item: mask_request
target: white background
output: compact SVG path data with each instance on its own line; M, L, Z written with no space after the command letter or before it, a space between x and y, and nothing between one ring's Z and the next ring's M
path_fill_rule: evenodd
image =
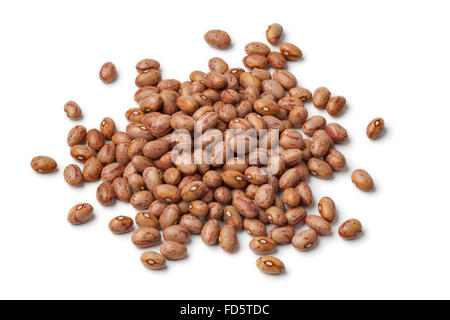
M0 70L1 146L0 298L61 298L216 299L405 298L450 298L449 212L449 84L450 48L448 37L450 26L448 1L229 1L3 1L0 5ZM207 60L214 56L223 57L231 66L242 67L243 48L249 41L265 41L265 27L272 22L280 22L285 30L285 40L296 44L305 52L303 61L289 63L289 70L298 77L300 85L312 89L325 85L336 95L344 95L348 101L348 111L337 120L350 132L350 144L338 148L347 155L349 171L337 174L332 181L310 180L316 202L308 213L317 215L316 200L325 195L335 199L339 215L331 236L321 237L318 246L308 253L299 252L289 246L280 247L276 255L284 261L288 273L277 277L264 275L254 266L257 256L248 250L249 235L240 233L240 250L231 256L217 247L206 247L196 235L188 246L189 257L183 261L169 262L166 271L158 272L145 269L139 261L141 251L131 244L130 235L115 236L106 228L110 219L118 215L135 215L137 211L128 204L118 203L110 208L103 208L95 199L96 183L89 183L80 188L72 188L63 181L62 170L72 161L66 142L66 134L75 123L65 116L62 105L72 98L83 108L84 117L80 123L89 128L97 127L104 116L113 117L123 131L125 127L124 111L133 106L135 63L142 58L155 58L161 62L163 77L187 80L192 69L207 70ZM67 211L77 202L91 202L95 207L95 219L81 227L70 226L66 220ZM220 51L210 48L203 40L203 33L214 28L224 29L232 36L233 45L230 50ZM338 224L353 217L363 221L364 233L360 239L348 243L337 236ZM29 164L32 157L40 154L52 156L59 163L59 172L41 176L32 171ZM372 174L376 185L376 192L362 193L351 184L350 172L362 167ZM364 135L367 122L377 116L384 117L388 129L379 141L371 141ZM105 85L98 80L98 70L105 61L114 61L120 77L112 85ZM309 114L325 114L308 105Z

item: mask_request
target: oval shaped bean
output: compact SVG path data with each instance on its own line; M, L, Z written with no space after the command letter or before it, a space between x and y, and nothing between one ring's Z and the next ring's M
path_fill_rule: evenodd
M154 199L153 195L148 191L139 191L137 192L131 196L130 201L131 205L135 208L139 210L147 210Z
M127 179L122 177L118 177L113 180L113 189L115 194L119 200L125 201L129 201L132 194L131 188L128 183Z
M142 254L140 258L140 259L144 266L150 269L154 270L158 270L164 268L166 264L166 260L165 259L160 253L152 251L148 251L143 253Z
M373 190L374 186L373 180L372 179L370 175L365 170L361 169L356 169L352 174L352 182L361 190L365 191L369 191Z
M305 222L306 220L306 224L312 229L315 230L318 234L322 235L326 235L330 233L331 231L331 227L328 221L323 218L320 216L311 215L313 216L307 216Z
M254 238L250 241L249 246L252 251L257 254L262 255L270 254L275 252L277 248L277 243L268 237L264 236L260 236Z
M82 114L81 108L79 106L75 101L68 101L64 106L64 111L68 118L69 118L72 120L77 120L81 118Z
M70 185L74 185L75 186L80 185L83 181L83 176L81 170L78 165L74 164L72 164L67 166L64 170L64 178L66 182Z
M212 219L208 221L207 221L203 227L201 231L201 237L203 242L208 245L215 245L217 242L219 238L220 229L220 225L218 221L216 219Z
M317 233L315 230L311 229L307 229L296 234L292 239L292 245L297 249L302 251L306 251L311 249L316 242L318 237Z
M277 23L275 23L270 25L269 25L266 31L266 37L267 41L273 45L276 45L279 41L281 38L283 33L283 29L281 25Z
M187 227L186 227L182 225L173 225L169 226L163 230L163 236L166 241L172 241L184 244L185 243L189 241L190 237L190 233Z
M377 138L383 133L385 124L384 125L384 120L381 118L374 118L368 125L366 131L367 136L371 139L373 140Z
M109 183L105 182L102 182L98 187L96 193L96 197L99 203L106 206L112 204L115 198L115 194L113 188Z
M340 226L340 227L338 232L341 237L347 240L351 240L356 238L360 235L362 230L362 226L360 222L356 219L350 219L346 221Z
M75 126L69 131L67 139L67 144L71 147L75 145L82 144L87 134L87 131L85 127L81 125L76 125L78 126Z
M294 61L300 59L302 56L302 52L298 47L291 43L286 42L282 42L279 47L280 51L287 60Z
M105 83L110 83L114 81L116 77L117 73L115 65L111 62L108 62L104 63L100 70L99 75L100 80Z
M184 226L193 234L198 234L202 231L203 227L204 227L203 222L200 218L192 214L183 214L179 222L180 225Z
M238 241L236 232L233 226L228 225L224 225L220 231L219 238L219 243L221 248L225 251L229 253L235 252L238 246Z
M337 96L330 99L329 100L326 105L326 109L329 115L334 116L334 117L339 116L342 112L346 104L346 99L341 96Z
M228 33L222 30L209 30L204 36L204 40L211 46L218 49L225 49L229 47L231 43L231 39Z
M160 251L161 253L166 259L171 260L179 260L185 258L187 254L187 248L184 244L172 241L164 241L160 247Z
M264 257L260 257L256 262L257 267L263 272L267 274L273 275L277 275L282 273L285 272L285 267L282 261L277 258L270 256L266 256Z
M93 157L90 157L86 162L83 168L83 176L85 181L90 182L96 181L99 180L102 172L103 167L101 163L97 158Z
M265 236L266 234L266 225L258 219L252 219L246 218L245 220L244 218L243 226L246 231L252 236Z
M330 165L326 162L322 160L315 158L311 158L308 162L308 167L311 173L312 174L317 177L324 179L329 179L333 176L333 171Z
M161 235L159 230L155 228L151 227L140 227L134 231L131 238L132 238L132 242L136 247L141 248L145 248L149 247L154 246L160 243L161 239Z
M117 234L123 234L128 232L132 230L134 224L133 220L129 217L125 216L119 216L112 219L109 224L109 228L112 233Z
M290 243L292 239L295 234L295 230L293 227L289 226L283 226L279 227L276 227L271 229L269 233L269 238L270 238L278 244L285 244Z
M314 91L312 99L313 103L314 106L319 109L324 109L327 104L329 100L331 94L329 90L327 88L323 87L319 87Z
M46 156L35 156L31 161L31 167L36 171L39 173L48 173L56 169L57 168L57 164L55 160L50 157Z
M71 224L75 225L79 225L84 223L91 219L92 215L93 217L93 212L94 208L90 204L86 203L80 203L71 208L68 215L68 222Z

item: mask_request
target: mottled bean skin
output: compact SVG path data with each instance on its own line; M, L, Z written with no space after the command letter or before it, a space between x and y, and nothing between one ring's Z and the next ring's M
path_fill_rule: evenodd
M72 165L69 165L64 169L64 173L63 173L65 181L70 185L76 186L81 184L83 181L83 177L82 172L78 165L74 164L70 164Z
M161 253L166 259L171 260L179 260L185 258L187 254L187 249L185 245L177 242L171 241L166 241L161 245L160 250Z
M110 83L114 81L116 77L117 73L116 68L114 64L110 62L106 62L101 68L99 73L99 77L102 82L106 83Z
M285 271L285 267L282 261L274 257L270 256L266 256L264 257L260 257L257 261L256 263L258 268L263 272L267 274L273 275L277 275L282 273Z
M369 191L373 190L374 186L373 180L372 179L370 175L365 170L361 169L356 169L352 174L352 182L361 190L365 191Z
M71 224L75 225L79 225L84 223L91 219L93 215L93 211L94 209L90 204L86 203L80 203L71 208L68 215L68 222Z
M367 136L371 139L373 140L377 138L381 135L384 130L384 120L381 118L374 118L368 125L366 131Z
M308 229L300 232L295 235L292 239L292 245L297 249L302 251L306 251L311 249L316 242L317 241L318 235L316 231L312 229Z
M270 254L275 252L277 248L277 243L268 237L264 236L260 236L252 239L249 244L250 249L255 253L261 255Z
M149 227L140 227L133 232L132 237L132 242L136 247L140 248L144 248L154 246L160 243L161 239L161 235L159 230L155 228Z
M56 169L57 168L57 164L55 160L49 157L45 156L36 156L38 157L34 157L31 161L31 167L36 171L39 173L48 173Z
M222 249L227 252L231 253L237 250L238 244L237 235L235 230L232 226L228 225L224 225L220 231L219 238L219 243Z
M204 36L204 40L211 46L218 49L225 49L229 47L231 43L231 39L227 32L220 30L209 30Z
M112 233L117 234L123 234L128 232L132 230L134 224L133 220L129 217L123 216L119 216L112 219L109 224L109 228Z
M317 232L321 235L326 235L330 233L331 231L331 227L329 223L325 219L320 216L316 216L312 215L314 216L307 216L306 219L306 223L309 227Z
M340 226L340 227L338 232L341 237L347 240L351 240L356 238L360 235L362 230L362 226L360 222L356 219L350 219L346 221Z
M150 269L154 270L158 270L164 268L166 264L166 260L165 259L160 253L152 251L148 251L143 253L142 254L140 258L140 259L144 266Z

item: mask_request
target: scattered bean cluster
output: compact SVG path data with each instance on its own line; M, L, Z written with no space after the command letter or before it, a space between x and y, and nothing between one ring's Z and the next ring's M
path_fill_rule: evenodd
M330 234L332 228L330 223L336 219L336 208L332 198L324 197L318 201L318 215L308 215L306 209L313 205L313 194L307 183L310 175L326 180L346 167L346 157L335 147L348 139L347 130L337 123L328 123L324 117L319 115L309 117L305 104L311 100L314 108L323 109L332 117L338 117L346 107L346 98L334 95L325 87L317 88L312 94L307 88L299 87L295 75L284 69L289 61L300 60L303 52L291 42L280 43L284 30L280 24L271 24L266 31L267 41L272 45L279 45L279 51L274 51L263 42L251 42L244 47L246 56L241 60L247 70L239 67L231 68L222 58L214 57L208 61L209 72L193 71L186 82L162 78L159 61L145 58L137 63L136 92L133 98L139 106L126 111L125 116L129 122L125 132L117 131L114 120L107 117L102 120L98 129L88 129L78 124L69 131L67 140L73 160L84 164L82 169L75 163L64 168L64 181L73 186L101 180L96 195L98 202L104 206L110 206L117 199L128 202L140 212L134 218L119 215L110 221L109 228L115 235L132 232L131 241L137 248L147 248L161 244L160 252L148 251L141 255L142 264L151 269L160 269L166 266L166 260L182 260L187 254L186 244L192 234L199 234L206 245L219 245L225 251L231 253L238 249L238 231L244 229L253 237L248 247L255 253L263 256L255 262L260 270L269 274L281 274L285 269L283 262L269 255L275 252L278 245L289 244L301 251L312 250L319 236ZM68 220L70 224L81 224L90 220L94 211L93 205L80 202L69 211ZM225 31L212 30L205 33L204 40L215 49L227 49L231 44L231 38ZM338 233L343 239L354 239L362 232L362 225L357 219L349 219L340 226ZM351 176L352 181L360 190L369 191L375 187L372 178L365 170L357 169ZM51 157L39 156L32 159L31 167L40 173L52 172L58 165ZM107 61L98 73L102 82L110 83L117 77L117 71L113 63ZM367 136L371 139L379 138L384 128L384 119L376 118L367 126ZM83 113L77 103L70 101L64 105L65 114L72 120L80 119ZM245 152L228 157L227 147L236 153L240 147ZM304 221L308 228L296 231ZM186 134L176 134L182 128ZM192 148L194 142L201 147ZM260 134L248 134L249 130Z

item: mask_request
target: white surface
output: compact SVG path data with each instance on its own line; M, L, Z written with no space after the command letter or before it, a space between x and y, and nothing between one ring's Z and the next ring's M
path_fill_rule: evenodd
M449 4L445 1L230 1L2 1L0 5L0 91L2 151L1 162L2 170L0 252L0 298L143 298L147 299L186 298L300 299L315 298L448 298L450 259L448 254L450 213L447 206L449 173L448 167L449 70ZM333 181L310 180L316 201L326 195L335 199L339 213L331 236L321 238L318 247L307 253L298 252L289 246L281 246L277 255L286 263L287 273L280 277L270 277L259 272L255 266L256 256L248 250L249 235L240 234L240 250L231 256L217 247L206 247L196 235L189 247L189 259L169 263L166 271L156 272L145 269L139 260L140 251L131 244L129 235L113 236L106 226L110 219L119 214L134 216L137 211L122 202L105 209L95 199L96 183L73 189L63 181L62 170L72 161L66 142L66 133L76 123L67 119L62 105L71 98L79 103L85 113L81 123L89 128L98 126L104 116L113 117L123 131L126 124L123 112L134 104L135 63L142 58L155 58L161 62L163 77L186 80L193 69L207 70L207 60L214 56L222 57L232 66L242 67L243 47L249 40L265 41L265 27L272 22L280 22L285 30L285 40L298 44L304 53L304 60L289 64L289 69L299 78L299 84L312 90L324 84L335 94L344 95L349 103L348 111L338 121L348 129L352 143L338 148L347 155L349 171L338 174ZM73 227L66 222L66 215L71 206L83 200L95 205L95 219L83 226ZM203 33L212 28L226 29L232 37L233 48L226 51L213 50L203 40ZM365 236L348 243L337 236L338 224L351 217L361 219ZM30 159L37 154L51 155L60 164L58 173L43 176L31 171ZM364 193L356 189L349 180L351 171L359 167L367 169L375 180L376 192ZM365 137L366 123L378 115L386 120L387 134L375 143ZM98 80L98 70L105 61L112 61L118 66L119 80L109 86ZM309 114L323 113L308 105ZM315 205L308 213L317 213Z

